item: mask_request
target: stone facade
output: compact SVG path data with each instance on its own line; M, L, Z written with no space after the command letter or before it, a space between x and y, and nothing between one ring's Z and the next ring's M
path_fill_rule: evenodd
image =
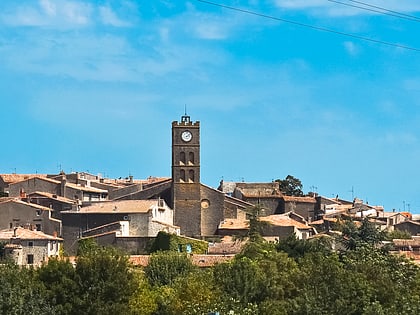
M25 228L38 230L50 235L56 234L61 236L61 221L52 217L52 209L35 204L25 202L18 199L8 199L0 203L0 229L5 229L19 227L25 227Z
M39 231L34 231L22 228L14 228L12 229L7 229L0 231L0 241L5 242L5 255L13 260L18 265L28 265L39 266L44 262L45 262L51 257L59 257L63 239L54 236L45 234Z
M202 227L201 204L200 164L200 122L191 122L189 115L186 115L181 117L181 122L174 121L172 124L172 202L175 213L175 225L180 226L182 234L187 236L198 237L202 236L201 225Z
M179 234L179 227L173 225L174 217L174 211L161 199L157 200L135 200L98 203L89 207L84 207L77 211L66 211L62 212L63 224L63 237L65 241L65 248L70 253L74 253L77 247L77 240L86 237L98 237L107 234L114 233L116 237L153 237L157 235L159 231Z

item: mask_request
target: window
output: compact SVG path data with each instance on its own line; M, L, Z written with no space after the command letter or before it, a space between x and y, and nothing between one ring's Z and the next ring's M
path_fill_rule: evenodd
M189 182L194 182L195 180L195 175L193 170L190 170L189 173Z
M186 179L185 170L181 170L180 173L180 180L181 182L185 182Z
M42 211L38 209L37 211L36 209L36 216L40 216L42 212Z
M194 153L193 152L189 152L189 161L188 159L189 164L194 164Z
M41 224L36 224L36 229L37 231L41 231L42 227Z
M180 152L180 163L181 165L185 165L186 161L186 156L185 152Z
M28 247L33 247L34 246L33 241L29 241L28 243Z
M28 264L32 265L34 262L34 258L33 254L28 254L27 257L27 264Z

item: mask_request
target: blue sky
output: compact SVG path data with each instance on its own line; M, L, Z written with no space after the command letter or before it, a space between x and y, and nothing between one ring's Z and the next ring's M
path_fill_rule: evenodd
M385 206L386 210L409 210L420 213L419 175L420 137L420 52L362 40L215 6L198 1L150 1L2 0L0 4L0 132L3 137L0 173L44 173L87 171L111 177L171 176L171 121L180 119L186 105L190 117L201 122L201 150L202 182L216 188L220 180L234 181L265 182L292 175L302 180L305 192L312 190L329 197L338 195L347 200L354 196L373 204ZM353 35L420 49L420 20L399 18L324 0L218 0L217 3L270 16ZM396 1L365 0L370 4L408 15L420 17L420 2L416 0ZM342 0L343 3L361 6L353 1Z

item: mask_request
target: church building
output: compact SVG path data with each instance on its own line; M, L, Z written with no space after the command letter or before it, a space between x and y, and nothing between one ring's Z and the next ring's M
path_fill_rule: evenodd
M222 192L202 184L200 180L200 121L192 122L189 115L186 114L182 117L180 122L176 121L172 122L172 206L174 210L174 224L179 226L183 235L194 237L203 237L216 235L219 224L226 218L245 218L245 210L253 205L241 200L227 196Z

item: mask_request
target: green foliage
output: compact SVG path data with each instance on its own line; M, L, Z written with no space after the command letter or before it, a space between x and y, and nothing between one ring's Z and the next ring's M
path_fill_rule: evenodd
M315 252L322 253L325 255L331 254L332 241L329 237L325 236L325 237L307 240L299 240L294 233L286 238L280 240L276 246L276 250L286 252L291 258L298 259L304 257L306 254Z
M82 314L183 315L207 314L215 310L222 314L263 315L318 314L409 315L420 314L420 268L404 257L393 255L379 246L378 241L384 235L366 221L359 226L347 221L342 228L346 240L353 239L355 245L338 252L332 251L329 239L316 239L304 241L291 237L276 244L266 242L260 237L252 238L243 251L232 260L204 270L195 268L186 254L173 251L158 252L152 255L149 266L144 269L135 269L128 262L127 258L115 249L102 247L91 241L81 242L75 268L68 261L52 259L38 269L21 268L13 264L0 265L0 314L66 314L71 315Z
M0 241L0 261L1 263L4 259L5 261L5 245L8 243L4 241Z
M225 293L230 295L234 299L239 301L243 304L251 303L261 301L263 292L265 286L263 273L256 262L246 257L236 259L230 263L220 264L215 267L215 278L216 284L220 286Z
M76 275L75 269L71 263L67 260L50 259L48 263L40 267L37 271L38 280L43 283L45 290L45 297L44 297L51 306L55 314L77 314L78 312L76 307L79 303L79 294L78 296L79 286L78 279Z
M248 235L251 243L252 242L260 242L263 240L262 235L263 229L266 222L263 222L259 220L260 214L262 210L263 209L259 206L254 206L254 207L250 209L247 211L249 220L249 230Z
M152 254L150 258L149 263L144 269L146 277L152 286L158 286L169 285L173 283L177 278L186 276L195 269L191 261L186 254L168 251L163 252L159 252Z
M136 284L133 275L130 271L130 265L126 256L121 254L115 249L107 247L103 247L89 241L79 248L79 255L76 260L76 267L75 271L79 282L79 289L80 303L78 306L78 311L84 314L127 314L129 307L129 301L136 288Z
M135 279L136 284L136 288L129 302L130 314L133 315L149 315L156 314L158 307L157 301L159 296L158 292L151 287L148 281L145 276L143 271L139 270L133 270L132 272Z
M353 250L358 247L367 245L374 246L378 244L387 238L385 232L381 231L372 223L366 217L362 222L360 227L357 227L354 221L350 220L344 221L341 227L342 236L340 240L343 244L345 248L349 250Z
M14 264L8 263L4 265L0 265L0 314L16 315L31 314L53 314L52 309L44 299L44 289L41 283L36 280L35 271L29 268L21 268Z
M188 238L181 236L160 231L154 241L149 252L153 253L159 251L164 251L168 250L172 251L176 251L178 252L181 247L184 252L186 249L187 245L191 246L192 253L197 254L203 254L207 252L208 248L208 243L204 241Z
M394 239L412 239L412 236L409 232L405 230L403 230L405 231L396 229L392 231L387 233L385 237L387 241L388 240L391 241Z
M279 182L279 187L281 192L288 196L303 196L303 186L300 180L288 174L284 180L278 179L274 181Z

